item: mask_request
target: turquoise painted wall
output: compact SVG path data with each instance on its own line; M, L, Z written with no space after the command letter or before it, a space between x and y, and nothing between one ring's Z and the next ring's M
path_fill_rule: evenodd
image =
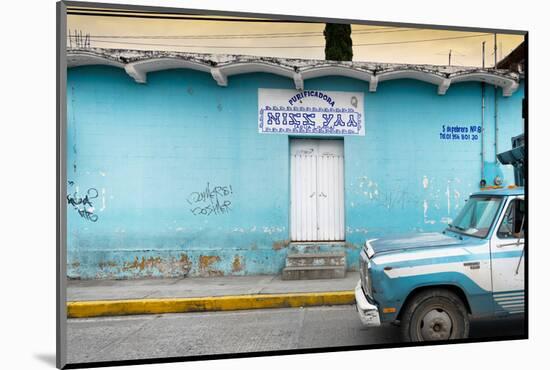
M72 278L132 278L150 276L206 276L280 273L288 250L304 249L289 243L289 136L258 134L257 129L257 88L294 88L292 80L269 74L249 74L230 77L228 87L219 87L209 74L188 70L174 70L150 73L146 84L136 84L123 70L107 67L89 66L68 69L68 194L68 276ZM345 138L345 175L346 243L338 246L322 245L319 250L347 250L349 269L356 269L359 250L365 239L401 232L441 230L456 213L470 193L477 190L481 174L480 141L449 141L440 139L442 125L480 125L480 83L464 83L451 86L445 96L438 96L436 86L413 80L400 80L381 83L376 93L368 93L368 83L341 77L325 77L306 81L305 89L365 92L366 136ZM511 98L498 97L499 129L499 152L510 148L510 138L522 132L521 109L522 87ZM513 171L494 165L494 145L493 90L491 86L487 89L486 136L486 169L502 175L507 183L513 182Z

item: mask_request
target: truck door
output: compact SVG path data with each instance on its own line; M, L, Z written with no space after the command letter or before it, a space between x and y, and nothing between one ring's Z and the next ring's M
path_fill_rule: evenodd
M503 212L499 219L491 241L491 259L493 294L495 315L504 315L524 312L524 230L526 214L525 213L525 202L523 197L509 197L506 204Z

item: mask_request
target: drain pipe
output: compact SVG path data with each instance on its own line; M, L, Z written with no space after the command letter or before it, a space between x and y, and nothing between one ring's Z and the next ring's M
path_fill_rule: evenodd
M495 151L495 159L494 159L497 166L498 166L499 162L497 157L498 151L498 130L499 132L498 123L498 88L495 84L494 89L494 113L495 135L495 145L494 143ZM496 72L497 66L497 35L495 32L494 37L494 68Z
M494 112L495 132L495 145L494 143L495 151L495 162L498 166L499 162L497 157L498 151L498 134L499 130L498 121L498 89L495 85L495 90L494 95L495 93L494 100Z
M480 152L481 160L481 174L480 187L485 187L486 183L484 171L484 161L485 157L484 150L485 152L484 143L484 134L485 132L484 127L485 105L485 82L482 81L481 84L481 139L481 154ZM485 69L485 41L482 41L482 68Z
M481 158L481 182L485 183L484 185L486 185L486 183L484 170L485 154L484 139L485 129L484 125L485 107L485 82L481 82L481 154L480 152ZM480 186L483 187L485 186Z

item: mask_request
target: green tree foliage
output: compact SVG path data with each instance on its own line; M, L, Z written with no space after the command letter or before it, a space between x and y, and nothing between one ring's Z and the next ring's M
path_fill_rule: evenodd
M327 23L324 30L325 44L325 60L346 61L352 61L353 55L351 33L351 25L347 24L335 24Z

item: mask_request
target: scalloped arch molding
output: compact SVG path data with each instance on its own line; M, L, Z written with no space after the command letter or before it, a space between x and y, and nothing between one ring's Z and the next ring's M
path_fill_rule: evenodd
M67 52L67 64L69 68L78 66L91 65L105 65L121 68L138 83L147 83L147 73L170 69L190 69L211 74L219 86L228 86L228 76L259 72L270 73L293 79L296 89L300 90L304 89L304 80L328 76L342 76L365 81L369 83L369 92L376 92L379 82L397 79L413 79L437 85L438 94L444 95L452 84L463 82L484 82L501 88L504 96L510 96L519 88L519 75L503 71L488 69L459 69L450 73L443 71L444 67L431 67L411 65L386 65L380 70L372 68L373 64L363 63L351 63L347 62L339 63L323 61L312 61L298 60L302 64L292 65L285 65L283 58L279 64L276 59L248 58L240 60L236 57L227 62L217 63L210 60L197 58L190 58L188 53L184 57L170 56L152 57L126 62L121 58L117 59L101 54L87 51Z

